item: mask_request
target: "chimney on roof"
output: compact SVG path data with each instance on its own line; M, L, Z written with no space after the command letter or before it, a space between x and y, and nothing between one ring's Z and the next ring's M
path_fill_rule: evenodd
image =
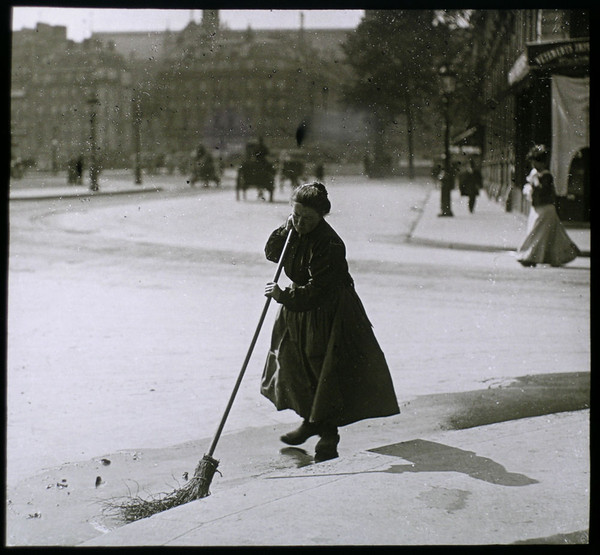
M203 30L207 32L207 34L214 36L217 32L219 28L219 10L203 10L202 25Z
M302 53L304 53L305 45L306 47L305 40L304 20L305 16L303 11L301 11L300 14L300 23L299 38L299 42Z

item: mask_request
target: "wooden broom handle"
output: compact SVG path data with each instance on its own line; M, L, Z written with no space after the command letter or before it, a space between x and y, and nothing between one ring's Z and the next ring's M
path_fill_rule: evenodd
M272 298L268 296L264 306L257 326L247 353L231 395L210 447L206 455L212 457L230 411L240 386L254 348L269 307ZM277 282L283 268L284 257L290 241L291 236L293 232L293 226L288 233L282 250L274 277L273 282Z

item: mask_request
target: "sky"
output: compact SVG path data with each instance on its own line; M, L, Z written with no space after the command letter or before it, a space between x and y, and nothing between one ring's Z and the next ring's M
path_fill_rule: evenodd
M67 38L78 42L91 36L91 32L114 31L177 31L182 29L191 21L200 22L202 18L202 10L178 9L152 9L74 8L13 6L12 19L12 30L34 29L38 22L53 25L62 25L67 27ZM249 26L255 29L282 28L300 28L301 14L304 13L304 28L353 28L357 26L363 14L363 10L293 10L289 9L277 10L254 10L220 10L220 21L230 29L245 29Z

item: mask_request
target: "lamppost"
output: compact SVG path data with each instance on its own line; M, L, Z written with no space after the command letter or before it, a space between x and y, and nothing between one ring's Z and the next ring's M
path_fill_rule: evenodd
M95 93L88 98L88 103L90 107L90 166L89 170L90 182L90 190L95 191L99 190L98 183L98 176L99 172L96 154L96 115L97 117L96 107L99 103L99 101Z
M58 146L59 142L55 137L51 142L52 167L52 172L55 176L58 172L58 162L57 158L58 154Z
M444 217L452 217L453 215L451 208L451 192L454 186L454 175L451 163L450 154L450 119L449 106L450 98L455 89L456 83L456 74L445 64L440 66L438 73L441 83L443 96L442 100L444 107L445 128L444 133L444 168L441 177L441 212L437 216Z
M133 129L134 151L135 157L134 168L135 184L142 184L141 153L141 109L139 96L136 92L132 99L133 105Z

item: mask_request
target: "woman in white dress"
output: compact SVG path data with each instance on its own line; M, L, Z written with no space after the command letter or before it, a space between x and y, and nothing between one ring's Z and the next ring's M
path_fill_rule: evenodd
M555 208L556 196L552 174L548 170L549 153L544 145L535 145L528 154L528 158L531 162L533 168L527 177L527 183L523 188L523 192L531 202L531 207L528 219L527 230L527 236L518 250L516 258L524 266L534 267L538 264L549 264L553 266L560 266L574 260L580 253L578 247L572 242L560 220Z

